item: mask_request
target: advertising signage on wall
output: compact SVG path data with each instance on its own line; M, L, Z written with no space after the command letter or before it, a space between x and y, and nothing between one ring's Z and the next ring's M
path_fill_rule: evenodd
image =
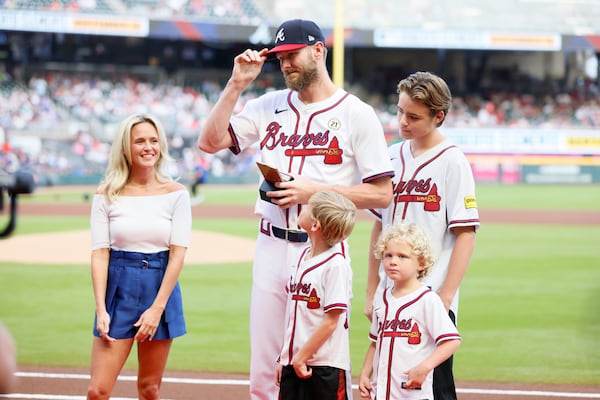
M462 128L440 128L444 135L460 147L465 153L476 154L502 154L565 155L587 155L600 156L600 130L591 129L587 130L579 129L541 129L497 128L466 129Z
M559 51L562 47L561 35L554 33L507 32L456 30L423 30L396 28L375 28L373 34L373 44L378 47L407 48L429 48L462 49L534 51Z
M534 129L496 128L490 129L440 128L444 134L464 151L471 164L475 178L478 182L499 182L507 184L520 183L540 184L551 183L580 184L600 183L600 130L588 129Z
M62 13L39 11L17 10L0 10L0 29L5 30L84 34L139 37L146 37L149 33L149 20L145 17L122 15L109 15L74 13Z

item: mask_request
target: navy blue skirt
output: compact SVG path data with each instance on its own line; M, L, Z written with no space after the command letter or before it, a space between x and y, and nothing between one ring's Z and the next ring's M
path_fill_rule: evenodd
M106 294L106 307L111 319L110 323L109 336L118 339L133 338L139 328L133 326L138 320L143 312L151 306L161 285L168 261L169 251L164 251L156 253L146 253L111 250L110 256ZM182 297L178 281L169 298L153 339L154 340L169 339L184 335L187 331L183 312ZM94 336L100 336L96 328L97 324L95 317L93 332Z

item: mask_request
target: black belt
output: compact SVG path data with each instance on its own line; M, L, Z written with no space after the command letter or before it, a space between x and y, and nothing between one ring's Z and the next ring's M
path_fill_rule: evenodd
M290 242L308 242L308 236L307 232L298 230L287 229L279 228L275 226L271 226L272 233L275 237L286 240Z

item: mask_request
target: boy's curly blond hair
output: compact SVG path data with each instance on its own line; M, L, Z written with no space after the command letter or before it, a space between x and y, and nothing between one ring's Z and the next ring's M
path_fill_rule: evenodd
M418 272L417 278L422 279L428 274L435 261L433 257L429 237L425 230L415 223L407 223L402 222L390 225L383 230L374 248L374 255L377 259L381 260L388 243L393 240L407 243L411 247L413 252L417 257L420 263L424 266L423 270Z

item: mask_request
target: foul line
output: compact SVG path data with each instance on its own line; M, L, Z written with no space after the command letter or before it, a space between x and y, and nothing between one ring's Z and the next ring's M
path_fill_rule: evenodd
M560 397L590 399L600 399L600 393L584 393L562 392L515 390L476 389L456 388L457 393L472 394L490 394L508 396L531 396ZM249 380L231 379L205 379L164 377L162 382L204 385L228 385L249 386ZM0 395L0 398L15 399L65 400L85 400L85 396L50 395L42 394L27 394L11 393L13 394ZM29 378L68 379L73 379L90 380L89 374L70 374L48 373L26 372L17 372L15 376ZM138 378L135 376L120 375L117 380L124 381L134 381ZM137 400L134 398L115 398L112 400ZM353 389L357 389L357 385L353 385Z

